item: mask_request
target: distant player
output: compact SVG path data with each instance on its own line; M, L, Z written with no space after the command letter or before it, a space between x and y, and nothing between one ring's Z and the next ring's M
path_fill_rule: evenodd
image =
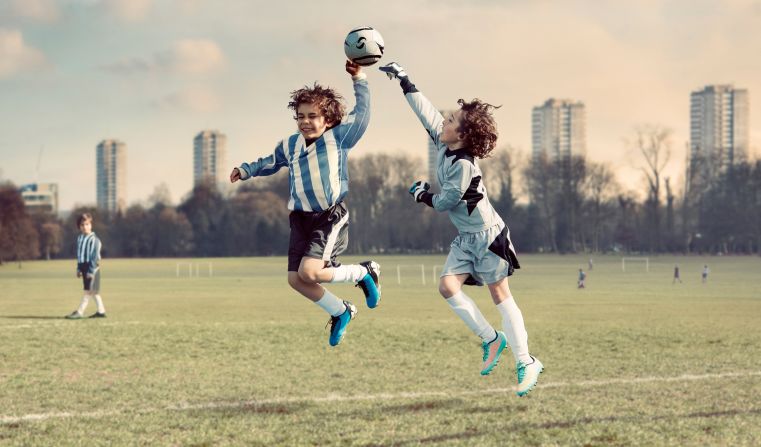
M593 260L591 257L588 262L588 270L591 271L592 271L594 266Z
M527 336L522 315L508 287L508 278L519 265L508 228L489 202L476 159L487 157L495 147L497 136L496 124L491 114L492 105L476 100L469 102L458 100L460 108L445 117L418 90L398 63L391 63L379 69L399 80L405 97L437 147L437 177L440 187L438 195L429 193L430 184L418 180L409 190L416 202L423 203L441 212L447 211L459 233L450 246L450 251L440 277L439 291L453 310L482 341L483 354L482 375L488 375L496 365L507 343L515 356L518 381L517 396L524 396L534 387L543 368L543 364L529 353ZM462 291L462 285L482 285L486 283L494 303L502 316L504 332L496 331L485 318L473 300Z
M97 308L96 313L92 314L89 318L106 318L106 313L102 298L99 294L101 277L99 264L101 257L101 242L97 236L92 230L92 216L88 213L84 213L77 218L77 225L81 233L77 239L77 266L76 275L83 280L84 293L80 305L77 310L66 316L67 319L82 319L90 298L93 297L96 303Z
M368 307L375 308L381 297L379 281L380 267L376 262L368 261L355 265L341 265L336 257L346 249L348 242L348 209L343 201L348 191L348 174L347 155L366 131L370 116L370 95L367 80L359 65L346 61L346 71L352 76L356 100L355 109L344 118L345 108L341 101L342 97L332 89L315 84L292 92L289 106L294 112L299 132L285 138L277 145L273 154L233 169L230 177L231 183L259 176L270 176L286 166L290 172L290 236L288 256L288 283L295 290L324 309L331 317L330 346L337 346L342 339L347 326L357 311L354 305L337 297L320 284L330 282L353 282L363 290Z
M577 288L581 289L586 287L585 286L586 273L580 267L578 275Z
M702 283L706 283L709 272L710 271L707 265L704 265L704 267L702 271Z
M674 284L678 281L679 283L683 283L682 282L680 275L680 269L678 265L678 264L674 266L674 274L672 282L672 284Z

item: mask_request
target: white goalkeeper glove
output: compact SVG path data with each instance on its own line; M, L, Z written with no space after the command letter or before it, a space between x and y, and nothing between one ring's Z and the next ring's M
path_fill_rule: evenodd
M406 78L407 75L403 68L397 62L392 62L388 64L380 67L379 66L379 70L385 73L391 79L397 78L398 79Z
M431 185L427 182L422 181L418 181L413 184L409 190L409 193L412 195L416 202L421 202L421 197L423 193L428 191Z

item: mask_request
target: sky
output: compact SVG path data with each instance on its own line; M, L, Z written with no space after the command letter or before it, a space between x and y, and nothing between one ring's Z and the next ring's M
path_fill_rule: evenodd
M386 0L382 2L214 0L0 0L0 179L22 184L36 181L58 183L61 210L95 202L95 146L103 139L119 139L127 144L127 202L145 202L159 184L165 183L175 204L192 189L192 140L201 129L218 129L227 135L229 168L271 153L278 140L297 131L287 104L290 92L314 81L336 88L353 108L351 80L344 70L343 39L356 26L374 26L383 36L387 48L382 63L395 61L404 66L414 83L440 109L454 109L458 98L477 98L503 106L495 112L500 135L498 143L528 157L531 149L531 109L550 98L568 98L585 103L588 159L609 164L626 188L642 189L642 157L625 142L639 125L653 124L673 129L672 156L666 171L680 185L689 133L689 95L709 84L733 84L750 92L751 155L761 156L761 0L520 1L516 0ZM413 154L425 161L428 138L403 97L397 83L389 80L373 67L366 68L372 95L372 117L368 131L350 156L374 153Z

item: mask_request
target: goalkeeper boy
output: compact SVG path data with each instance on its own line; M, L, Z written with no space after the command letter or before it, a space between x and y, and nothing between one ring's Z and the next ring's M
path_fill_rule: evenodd
M483 354L482 375L488 375L497 363L507 343L515 356L518 385L517 396L524 396L534 387L543 368L543 364L529 353L527 336L522 315L508 287L508 278L519 266L508 228L489 202L477 159L487 157L495 147L498 132L491 111L495 107L476 99L469 102L458 99L459 109L445 117L418 91L401 66L395 62L379 68L391 78L399 80L406 99L437 147L437 177L441 190L437 195L429 192L430 185L423 181L415 182L409 191L416 201L442 212L446 211L459 233L453 241L440 278L439 291L451 308L482 341ZM487 285L493 301L502 316L503 331L495 331L472 300L464 293L462 285Z

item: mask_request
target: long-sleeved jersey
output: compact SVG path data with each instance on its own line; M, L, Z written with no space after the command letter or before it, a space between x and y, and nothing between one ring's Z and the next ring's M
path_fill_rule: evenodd
M354 147L367 129L370 116L370 95L367 81L363 78L354 79L355 107L339 125L327 130L308 147L302 134L296 133L282 140L276 147L274 153L251 163L242 163L239 168L242 180L252 177L272 175L287 165L290 172L290 195L288 206L289 210L312 211L323 211L341 201L347 195L349 180L347 158L349 150Z
M87 235L81 233L77 239L77 260L78 264L89 264L88 273L93 274L98 270L101 257L101 242L94 232L92 232Z
M423 94L406 77L401 80L402 89L409 104L422 123L437 148L437 178L441 191L437 194L424 193L421 200L438 211L447 211L451 220L460 233L472 233L481 231L496 225L504 227L504 222L491 205L488 199L486 189L482 181L482 174L475 159L467 153L467 149L452 150L445 144L440 141L444 120L443 116Z

